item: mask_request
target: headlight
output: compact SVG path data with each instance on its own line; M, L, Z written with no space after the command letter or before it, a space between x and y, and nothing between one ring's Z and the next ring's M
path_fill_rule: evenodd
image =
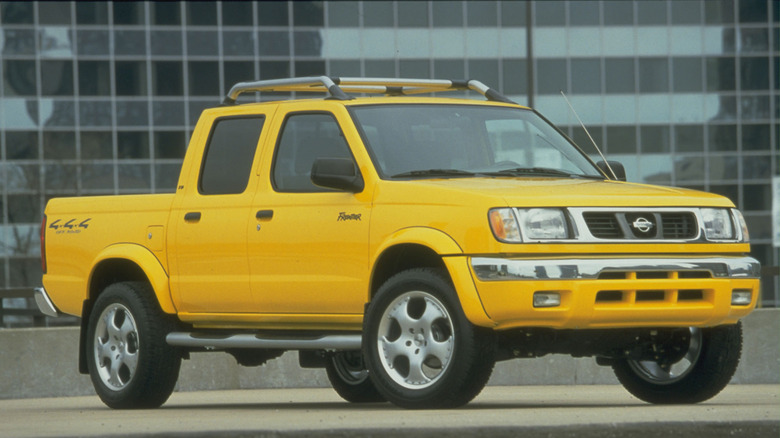
M747 225L745 220L741 212L737 209L732 209L733 214L737 221L737 225L738 229L741 229L741 237L743 242L749 242L749 233Z
M714 208L702 208L701 213L704 224L706 238L710 240L730 240L735 238L735 231L731 219L731 214L728 209Z
M491 228L496 238L500 241L510 243L518 243L522 242L522 238L520 234L518 222L513 210L510 208L496 208L489 210L489 220Z
M568 226L563 210L552 208L535 208L531 209L517 209L519 223L523 234L527 239L534 240L557 239L565 239L569 238Z

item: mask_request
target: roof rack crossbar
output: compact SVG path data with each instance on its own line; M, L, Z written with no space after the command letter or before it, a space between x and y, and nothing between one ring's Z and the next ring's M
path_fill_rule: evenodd
M448 91L455 90L472 90L480 93L488 100L507 103L515 103L495 90L476 80L405 79L393 78L346 78L322 76L267 80L237 83L232 87L223 101L224 105L234 105L240 94L254 92L322 92L329 93L333 99L348 100L354 99L346 93L359 93L397 95L405 95Z

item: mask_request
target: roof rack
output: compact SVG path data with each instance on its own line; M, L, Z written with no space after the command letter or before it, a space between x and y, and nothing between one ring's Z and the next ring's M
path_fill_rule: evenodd
M403 79L393 78L345 78L322 76L267 80L237 83L233 86L223 101L223 105L234 105L240 94L255 92L320 92L329 93L331 98L339 100L349 100L354 99L348 93L362 93L392 95L404 95L461 90L471 90L480 92L487 100L508 103L515 103L495 90L476 80Z

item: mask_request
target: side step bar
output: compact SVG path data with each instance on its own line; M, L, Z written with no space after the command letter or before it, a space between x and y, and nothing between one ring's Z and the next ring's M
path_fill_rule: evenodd
M169 345L179 347L204 348L208 350L243 349L271 349L294 350L360 350L362 337L360 334L344 334L332 335L287 337L245 333L237 334L196 333L184 332L172 332L166 336L166 341Z

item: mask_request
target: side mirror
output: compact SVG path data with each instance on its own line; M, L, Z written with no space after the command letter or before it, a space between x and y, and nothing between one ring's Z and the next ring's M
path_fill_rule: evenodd
M311 173L311 180L315 185L354 193L358 193L362 191L364 187L364 182L361 176L357 170L354 161L350 158L318 158L313 162Z
M626 174L624 166L618 161L614 161L608 160L609 166L603 161L599 161L596 163L600 170L605 173L611 180L613 176L612 172L613 170L616 178L620 181L626 181ZM611 167L612 171L610 171Z

